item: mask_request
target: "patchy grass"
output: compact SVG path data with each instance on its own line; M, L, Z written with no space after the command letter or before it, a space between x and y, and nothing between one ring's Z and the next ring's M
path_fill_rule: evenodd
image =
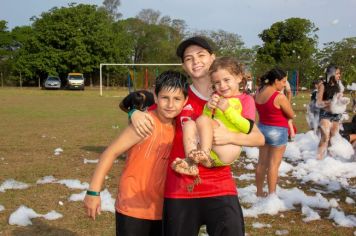
M115 226L113 213L104 212L95 222L85 216L82 202L70 202L66 199L72 194L81 192L81 190L74 190L58 184L36 185L36 181L45 176L52 175L58 179L76 179L89 182L96 164L83 164L84 158L91 159L97 159L103 150L127 123L127 116L118 110L118 103L127 94L127 90L120 89L110 90L104 90L104 96L100 98L98 89L88 89L84 91L49 91L32 88L17 89L13 88L0 88L0 185L4 180L12 178L19 181L31 184L30 188L22 190L8 190L4 193L0 192L0 204L6 208L0 214L0 235L114 235ZM332 221L324 219L307 223L302 222L301 210L297 209L283 213L284 217L264 215L257 219L251 218L246 218L246 231L250 235L275 235L276 230L285 229L289 230L289 235L353 235L354 229L335 226ZM64 215L61 219L50 221L39 218L32 220L33 225L25 227L12 226L8 224L9 215L21 205L25 205L41 214L54 210ZM309 103L309 94L305 93L293 99L296 104L294 108L297 115L296 124L300 133L308 129L305 122L305 109L303 105ZM114 167L104 185L115 197L117 181L124 163L120 158L118 163ZM342 199L339 203L346 214L356 214L353 206L343 204L346 193L341 191L327 197L332 197ZM309 190L313 186L309 184L300 184L296 179L289 179L291 183L287 187L300 187L306 192L312 194ZM271 224L272 228L254 229L251 223L258 222ZM239 174L253 172L240 168L236 165L232 170ZM60 156L54 156L54 150L60 146L64 151ZM239 180L238 185L243 188L247 183ZM288 178L281 178L280 183L284 183ZM327 211L319 213L325 218ZM64 206L58 205L59 201L63 202Z

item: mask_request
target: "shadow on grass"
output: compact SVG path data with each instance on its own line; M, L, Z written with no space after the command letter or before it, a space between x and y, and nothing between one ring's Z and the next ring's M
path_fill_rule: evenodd
M12 235L19 236L75 236L79 234L77 234L69 230L65 229L58 228L54 226L51 226L45 223L41 220L33 219L32 221L33 225L25 227L22 227L17 229L12 232Z
M84 146L80 148L83 149L83 150L97 153L101 154L104 150L105 150L106 146Z

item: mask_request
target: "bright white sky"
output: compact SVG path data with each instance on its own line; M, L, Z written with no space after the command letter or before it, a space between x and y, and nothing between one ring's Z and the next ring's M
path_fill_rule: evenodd
M168 15L172 18L185 20L189 28L193 30L214 30L221 29L239 34L248 47L262 43L257 35L263 30L269 28L273 23L292 17L306 18L312 21L319 29L318 34L320 47L324 43L334 41L339 41L346 37L356 37L356 0L268 0L222 0L218 1L204 0L121 0L120 12L123 13L123 18L134 17L140 10L149 8L160 11L162 15ZM15 26L26 25L30 24L29 18L32 16L39 16L42 12L47 11L53 7L67 6L68 3L73 2L101 5L104 0L0 0L0 19L8 21L8 26L10 30Z

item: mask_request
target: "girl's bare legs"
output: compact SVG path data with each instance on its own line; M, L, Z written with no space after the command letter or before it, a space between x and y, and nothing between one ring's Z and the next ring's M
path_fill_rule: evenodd
M321 119L320 124L320 132L321 136L320 141L318 147L317 159L320 160L321 160L324 158L327 147L330 139L330 135L331 123L329 120L325 119Z
M266 195L267 194L263 192L263 186L266 174L268 170L269 160L268 152L270 146L266 144L263 146L259 147L259 156L258 163L257 163L255 175L257 192L256 191L256 196L259 197L265 197Z
M198 142L197 129L195 121L186 121L183 126L183 141L185 154L186 158L182 159L178 157L173 161L171 167L177 172L181 174L189 175L193 175L194 176L199 174L199 171L197 166L190 157L194 151L195 150L197 150L198 146Z
M284 153L286 148L286 144L282 146L278 147L270 147L268 152L269 158L269 164L267 176L268 184L269 194L275 193L278 180L278 172L282 159Z

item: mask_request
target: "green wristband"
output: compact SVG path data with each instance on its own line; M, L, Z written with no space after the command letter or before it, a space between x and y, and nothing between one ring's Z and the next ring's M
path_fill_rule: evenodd
M87 190L86 194L92 196L100 196L100 192L92 191L91 190Z
M136 110L136 109L132 109L128 111L128 117L130 120L132 115Z

